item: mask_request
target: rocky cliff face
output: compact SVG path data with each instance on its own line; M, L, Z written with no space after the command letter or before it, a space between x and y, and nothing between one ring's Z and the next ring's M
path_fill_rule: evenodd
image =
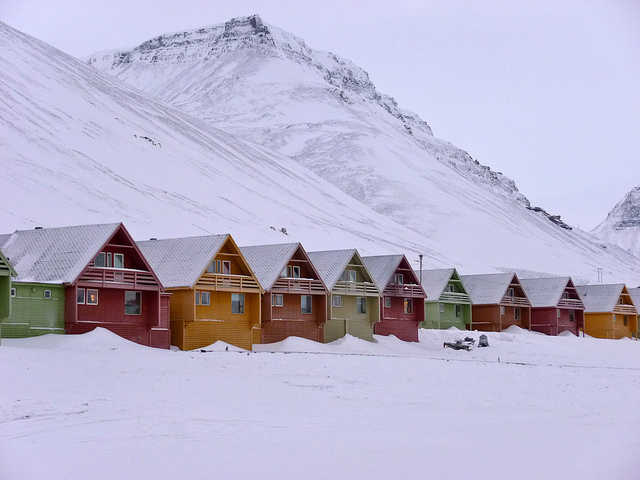
M629 192L625 196L609 213L606 219L592 231L594 235L606 241L616 245L633 253L637 256L640 256L640 186L634 188Z

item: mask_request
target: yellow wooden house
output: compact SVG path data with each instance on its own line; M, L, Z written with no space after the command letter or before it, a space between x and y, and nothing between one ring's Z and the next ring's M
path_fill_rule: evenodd
M263 291L247 262L232 237L225 234L182 238L142 241L138 245L165 287L172 294L170 306L171 332L171 344L183 350L197 349L221 341L250 351L253 343L260 343L261 295Z
M635 337L637 330L637 311L627 289L624 284L595 284L578 286L577 290L584 304L585 309L584 316L584 334L598 338L619 339L625 337Z

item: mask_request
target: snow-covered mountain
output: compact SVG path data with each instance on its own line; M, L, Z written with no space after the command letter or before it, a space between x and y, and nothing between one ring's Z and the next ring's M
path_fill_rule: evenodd
M366 73L351 62L331 53L312 50L302 39L265 23L256 15L209 27L160 36L132 49L97 53L86 60L92 65L184 111L219 127L289 156L356 199L427 238L431 247L456 261L463 271L483 271L489 269L523 269L567 274L595 280L597 268L607 269L612 276L637 277L640 260L599 242L586 233L564 225L559 218L531 206L511 180L472 159L470 155L447 142L434 137L428 124L415 114L399 108L394 99L377 91Z
M368 208L288 158L228 134L156 100L50 46L0 23L0 147L3 182L0 191L0 234L20 228L123 221L135 237L141 238L230 232L240 243L302 241L312 249L358 247L370 252L424 251L434 263L454 261L430 249L428 240Z
M591 233L605 241L616 245L640 257L640 185L628 192L622 200L615 205L613 209L609 212L606 219L594 229Z

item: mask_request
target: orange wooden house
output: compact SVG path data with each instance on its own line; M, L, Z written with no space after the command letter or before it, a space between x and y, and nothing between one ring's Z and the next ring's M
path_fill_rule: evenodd
M241 247L241 251L265 291L262 301L261 318L261 343L278 342L290 336L297 336L319 342L324 342L324 326L327 320L327 290L316 269L301 244L296 243Z
M170 313L171 327L171 343L182 350L190 350L205 347L220 340L238 347L250 350L253 343L260 343L260 301L262 290L246 260L231 236L225 234L193 237L143 241L137 243L168 291L172 293Z
M473 328L482 331L488 331L499 332L513 325L529 330L531 321L531 304L516 274L512 273L496 273L496 274L462 275L461 279L472 301Z
M635 337L637 330L637 310L627 289L624 284L595 284L591 285L583 285L576 287L585 307L584 320L584 334L598 338L619 339L625 337Z

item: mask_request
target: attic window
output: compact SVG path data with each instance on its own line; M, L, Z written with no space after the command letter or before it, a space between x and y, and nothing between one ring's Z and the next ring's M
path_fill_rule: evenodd
M449 292L455 292L455 288L453 284L448 284L446 290L444 291Z
M231 262L229 261L223 261L222 264L222 273L226 275L230 275L231 273Z
M291 266L291 264L288 268L289 277L294 278L300 278L300 272L301 274L300 266Z
M208 266L207 267L206 272L209 273L218 273L220 270L221 261L219 260L212 260Z
M570 297L569 292L565 291L564 293L563 291L563 299L569 299Z
M116 268L124 268L124 254L118 253L114 253L113 256L113 267Z
M400 285L404 284L403 278L403 274L399 273L396 273L394 276L394 283Z
M342 279L343 281L352 282L356 282L356 271L354 270L346 270L343 272Z
M514 297L514 288L509 288L507 291L507 296L512 297Z
M105 252L101 252L95 257L94 262L94 266L99 267L105 267L106 265L106 256Z

